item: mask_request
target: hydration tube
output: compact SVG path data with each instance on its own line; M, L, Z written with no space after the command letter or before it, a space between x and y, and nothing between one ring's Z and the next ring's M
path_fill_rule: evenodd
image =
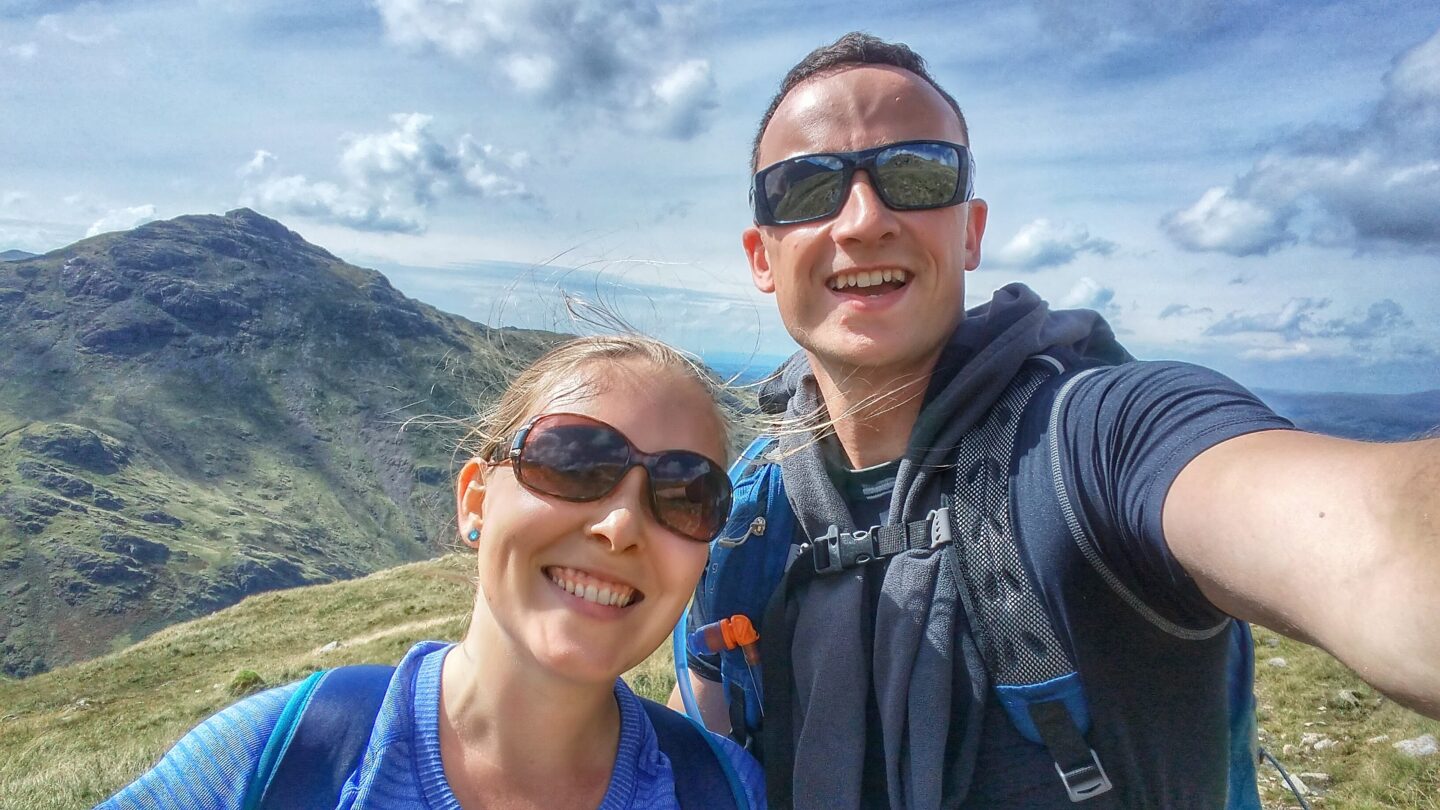
M688 665L688 649L686 639L690 607L687 605L672 633L672 648L677 685L686 713L694 722L705 725L695 698Z

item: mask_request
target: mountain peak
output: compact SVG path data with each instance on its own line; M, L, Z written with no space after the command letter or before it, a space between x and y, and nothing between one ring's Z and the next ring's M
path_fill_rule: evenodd
M242 228L276 240L297 243L306 243L302 237L276 220L266 217L247 207L242 207L226 212L223 219Z

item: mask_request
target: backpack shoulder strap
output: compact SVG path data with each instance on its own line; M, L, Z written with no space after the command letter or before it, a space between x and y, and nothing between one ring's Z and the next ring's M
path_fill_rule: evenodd
M1058 632L1017 542L1010 493L1010 472L1021 416L1039 387L1057 371L1051 358L1027 364L978 426L963 438L957 452L952 521L959 542L950 545L961 579L959 591L991 683L1001 703L1022 736L1047 748L1072 803L1107 793L1112 786L1098 758L1086 739L1090 724L1088 706L1075 665Z
M651 700L639 698L655 732L659 748L671 762L677 804L680 810L707 810L718 807L717 797L729 795L736 810L748 810L747 795L728 757L713 737L687 717Z
M376 665L355 665L317 672L305 680L286 704L262 754L255 778L251 781L244 805L245 810L308 810L335 805L347 780L360 764L395 667Z

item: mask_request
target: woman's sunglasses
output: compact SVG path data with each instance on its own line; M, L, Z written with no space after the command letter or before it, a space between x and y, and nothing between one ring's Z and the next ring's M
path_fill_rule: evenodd
M973 160L967 147L949 142L928 140L899 142L853 152L813 154L790 158L760 170L754 177L750 198L757 225L787 225L823 219L837 215L847 201L856 169L864 169L885 205L894 210L918 210L953 206L970 200L973 195Z
M651 454L638 450L622 432L603 422L577 414L553 413L537 416L518 430L504 459L510 460L517 480L531 491L569 501L586 502L598 500L613 492L631 468L639 465L647 471L651 511L661 525L687 538L708 543L723 527L731 504L731 485L723 467L702 455L686 450L669 450Z

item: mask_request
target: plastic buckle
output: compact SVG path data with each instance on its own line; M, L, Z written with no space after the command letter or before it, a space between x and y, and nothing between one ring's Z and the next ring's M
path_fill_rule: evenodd
M814 549L815 569L818 574L838 573L873 560L876 555L876 549L872 537L877 528L842 533L832 524L826 534L816 539Z
M929 511L927 519L930 525L930 548L934 549L952 542L952 538L950 522L950 511L948 507L942 507Z
M1113 786L1094 751L1089 749L1090 762L1069 771L1064 771L1058 763L1053 764L1065 787L1071 803L1078 803L1110 791Z

